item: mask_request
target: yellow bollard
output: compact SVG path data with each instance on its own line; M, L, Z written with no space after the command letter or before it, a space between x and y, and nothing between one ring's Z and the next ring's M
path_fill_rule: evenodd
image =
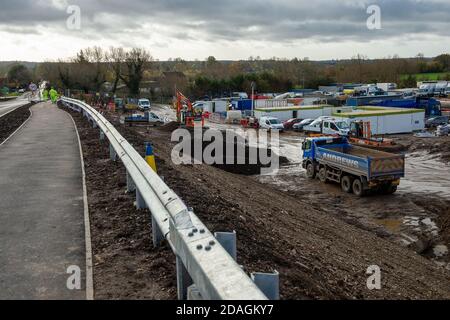
M148 164L153 170L156 174L157 172L157 170L155 158L153 151L153 149L150 143L147 143L146 146L146 152L145 159Z

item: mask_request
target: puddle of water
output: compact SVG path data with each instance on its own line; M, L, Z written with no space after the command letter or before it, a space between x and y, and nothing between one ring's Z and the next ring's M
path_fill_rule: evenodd
M373 222L377 224L378 225L385 227L388 231L395 233L397 233L399 232L402 225L403 225L403 221L400 219L373 219Z
M419 153L407 156L406 161L406 172L405 177L401 182L399 190L400 193L421 193L432 194L439 196L450 197L450 166L425 153Z

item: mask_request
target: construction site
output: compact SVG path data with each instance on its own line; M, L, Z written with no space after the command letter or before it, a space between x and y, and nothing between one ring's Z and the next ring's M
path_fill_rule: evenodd
M364 47L370 55L340 56L342 43L331 36L324 38L337 57L323 56L323 52L307 45L301 49L316 55L318 60L298 59L290 50L299 44L287 45L257 21L247 25L240 19L242 40L206 41L208 51L222 53L224 58L197 59L199 45L191 34L204 30L207 17L181 10L190 6L182 3L165 12L165 5L155 6L155 13L175 21L177 28L161 27L156 17L153 27L166 38L183 44L153 44L158 58L151 56L147 43L135 45L138 27L131 24L125 36L119 28L94 43L80 22L95 30L98 15L91 13L77 23L77 9L84 15L89 5L67 7L54 2L43 9L53 12L48 21L67 11L73 14L67 22L69 33L58 37L78 44L70 49L61 42L49 51L35 45L36 56L25 56L13 62L20 40L0 50L0 300L108 300L171 301L166 309L178 315L210 315L220 313L207 303L224 300L222 315L271 315L273 307L283 310L278 301L341 300L450 300L450 55L438 50L411 57L406 54L383 58L378 48ZM255 33L268 35L250 48L252 56L246 60L245 32ZM312 14L315 9L299 2L293 7L274 3L289 23L289 13L301 8ZM112 4L104 16L106 26L110 15L118 19L127 9ZM399 49L388 34L377 40L393 51ZM278 55L280 51L293 58L261 58L253 53ZM360 8L343 5L357 21ZM182 54L189 58L170 58L165 50ZM48 32L36 24L36 38ZM0 21L0 34L11 35ZM278 33L287 32L277 24L271 25ZM152 5L148 4L134 8L145 12ZM185 28L185 36L170 33ZM218 38L219 30L207 29ZM128 44L118 41L129 37Z

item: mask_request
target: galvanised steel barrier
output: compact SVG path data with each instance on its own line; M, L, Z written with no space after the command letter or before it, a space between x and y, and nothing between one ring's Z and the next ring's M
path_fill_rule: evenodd
M67 107L80 112L91 121L94 128L99 128L101 140L108 139L110 147L110 158L114 161L120 159L126 168L127 174L127 192L136 192L136 207L141 208L148 208L152 216L152 223L153 245L158 246L163 240L167 240L176 256L178 298L182 300L189 299L196 300L256 300L279 299L279 276L277 272L272 274L260 273L253 273L250 278L236 261L236 233L221 232L213 235L194 213L192 208L188 208L185 204L164 182L150 167L140 154L126 141L113 125L109 122L94 108L81 101L61 96L60 101Z

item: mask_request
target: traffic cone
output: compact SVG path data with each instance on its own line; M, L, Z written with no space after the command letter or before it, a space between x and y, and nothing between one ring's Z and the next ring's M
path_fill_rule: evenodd
M148 164L153 170L156 174L157 172L157 170L155 158L153 151L153 149L150 143L146 143L146 152L145 159Z

